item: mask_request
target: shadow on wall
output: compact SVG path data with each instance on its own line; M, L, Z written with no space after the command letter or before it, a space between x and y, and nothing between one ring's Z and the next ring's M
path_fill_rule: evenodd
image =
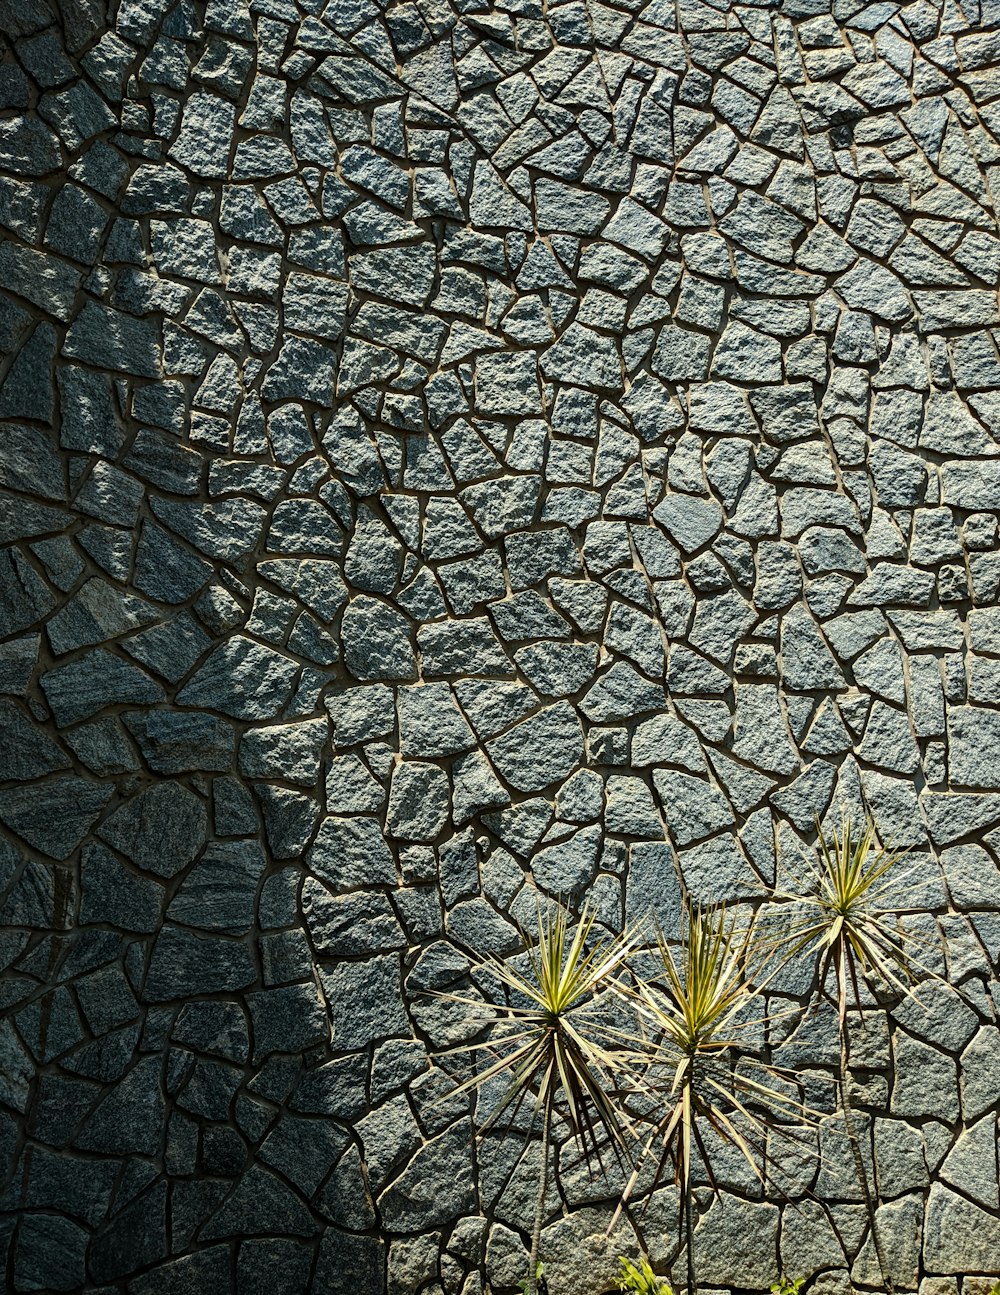
M368 1063L364 1053L329 1061L332 1024L321 977L338 974L336 964L316 964L297 908L302 868L269 864L258 836L233 837L254 828L254 806L245 784L226 776L218 781L210 830L204 800L180 781L160 779L111 810L73 865L36 861L7 846L4 862L11 880L2 909L12 1015L4 1026L3 1101L23 1116L22 1133L9 1115L4 1124L5 1161L14 1171L3 1194L17 1288L79 1289L85 1280L104 1286L197 1247L177 1268L198 1285L229 1273L232 1239L243 1240L240 1262L291 1283L286 1289L308 1290L323 1222L373 1234L375 1220L354 1124L368 1108ZM381 1242L371 1235L326 1242L319 1263L358 1275L370 1270L370 1289L382 1288ZM94 784L66 776L47 812L69 816ZM342 1277L329 1273L321 1289L337 1289Z
M790 857L841 804L914 853L906 925L945 942L941 965L967 994L872 1020L853 1042L856 1091L901 1289L972 1295L1000 1252L995 1134L1000 793L1000 467L996 211L998 17L983 3L726 5L646 3L492 7L263 0L0 1L0 853L0 1236L10 1289L167 1295L176 1290L479 1295L484 1257L497 1290L522 1279L538 1167L495 1138L476 1160L467 1101L448 1103L428 1054L466 1041L461 1013L425 992L464 983L472 956L514 954L540 894L590 900L608 930L649 913L669 928L686 893L757 910L770 902L778 842ZM795 1210L727 1163L720 1200L699 1199L704 1280L762 1290L783 1270L815 1276L818 1295L878 1281L862 1205L834 1156ZM557 1136L558 1183L543 1241L552 1273L589 1295L606 1285L606 1186L590 1181ZM773 1038L809 1086L837 1066L820 1013ZM677 1200L667 1187L655 1195L643 1229L657 1268L671 1262ZM794 1007L810 987L790 977L772 993ZM614 1244L638 1250L631 1220Z

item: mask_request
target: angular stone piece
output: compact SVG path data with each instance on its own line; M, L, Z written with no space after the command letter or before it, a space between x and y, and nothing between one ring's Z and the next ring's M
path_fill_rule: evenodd
M203 994L234 991L245 988L255 981L257 974L249 949L240 942L222 936L202 936L170 925L162 928L155 941L142 993L143 1000L154 1003L189 999Z
M81 588L48 622L47 631L54 653L59 654L78 648L92 645L122 636L157 619L159 612L141 599L124 593L101 578L93 578L85 583Z
M972 1198L975 1202L995 1215L1000 1207L1000 1192L997 1174L997 1118L995 1112L991 1112L961 1133L940 1167L941 1179Z
M553 895L564 896L582 892L593 881L602 834L600 828L596 826L582 829L574 833L566 840L539 850L533 856L531 862L532 873L537 883Z
M950 1123L957 1119L959 1104L955 1062L933 1047L918 1041L898 1030L893 1037L893 1057L895 1078L893 1086L890 1109L894 1115L911 1116L935 1116Z
M542 710L536 715L515 725L499 738L488 744L489 757L497 771L519 791L539 791L567 777L582 759L584 746L582 726L574 710L567 702L560 702Z
M25 713L12 702L0 701L0 730L4 735L4 741L0 748L0 781L27 781L70 766L70 760L51 738L29 720Z
M75 1144L82 1149L110 1154L155 1154L160 1142L160 1128L165 1112L165 1102L159 1065L156 1058L148 1057L140 1060L124 1079L112 1089L88 1119Z
M409 1037L410 1027L403 1004L399 962L396 955L384 955L355 962L340 962L332 967L325 976L328 1000L332 1006L335 1043L338 1048L353 1050L366 1047L369 1043L397 1035Z
M654 516L667 530L685 553L691 554L712 540L722 525L722 509L717 503L679 494L673 494L666 497L654 510Z
M167 910L167 919L197 929L217 931L232 935L246 934L253 921L258 883L267 864L261 846L254 841L216 842L208 847L202 857L187 875Z
M293 724L278 725L248 730L241 739L239 760L241 773L249 777L286 779L303 786L314 786L319 782L321 753L328 736L328 725L325 720L309 720Z
M327 1010L313 980L304 983L272 988L249 994L246 999L253 1029L254 1049L253 1060L258 1064L273 1052L300 1052L328 1042L330 1037L330 1023Z
M261 506L246 500L226 500L210 503L183 502L156 498L153 511L164 524L207 556L241 566L259 542L266 512Z
M331 896L328 890L315 879L307 878L303 885L302 896L303 909L313 943L323 956L366 955L374 949L388 951L405 946L405 939L387 897L379 892Z
M454 695L447 683L441 682L399 688L398 701L400 732L400 750L404 755L427 758L456 754L473 746L475 742L472 732L456 704Z
M449 810L449 788L447 774L436 765L413 761L397 764L392 774L387 815L387 830L396 837L416 841L431 841L441 832L447 822Z
M737 692L737 704L734 732L733 753L766 772L789 774L797 770L798 762L783 720L783 713L776 687L768 685L740 685Z
M185 105L179 136L169 152L172 158L194 174L207 179L225 179L235 119L235 107L224 99L208 91L199 90L192 94Z
M397 1180L379 1199L379 1210L388 1228L400 1231L411 1231L445 1225L472 1209L474 1201L472 1186L469 1129L459 1122L420 1149Z
M207 835L207 813L201 800L178 782L161 781L149 787L110 816L99 828L100 836L139 868L169 878L188 867L204 846Z
M548 378L599 390L618 392L623 390L622 367L617 348L612 340L578 323L573 323L566 330L562 337L541 356L542 370Z
M289 1235L312 1236L318 1231L318 1226L303 1201L279 1178L261 1166L254 1166L243 1175L235 1191L203 1227L200 1234L203 1239L212 1240L226 1237L265 1235L276 1230Z
M882 1204L877 1208L876 1223L887 1256L890 1279L902 1289L915 1289L918 1284L922 1235L923 1210L921 1197L913 1195ZM868 1284L878 1284L882 1279L873 1238L868 1236L851 1270L852 1280Z
M300 666L291 659L240 634L218 646L179 694L177 699L180 704L216 710L237 719L258 720L273 717L281 713L289 698Z
M0 819L12 831L47 856L59 860L66 859L81 842L98 817L111 795L113 788L82 778L67 775L35 785L25 785L0 792Z
M705 1283L724 1284L733 1264L738 1264L741 1277L751 1287L764 1288L771 1279L776 1263L779 1211L774 1205L744 1201L725 1192L717 1198L698 1222L695 1232L694 1241L697 1270Z
M81 1289L86 1281L85 1258L90 1233L66 1217L43 1213L27 1212L21 1217L14 1259L14 1280L18 1289L26 1291L72 1291Z
M991 789L1000 787L1000 712L969 706L949 707L948 718L949 744L949 772L951 780L960 786Z
M385 1241L378 1237L353 1235L329 1227L324 1234L316 1269L315 1282L331 1295L378 1295L385 1283Z
M654 684L644 678L628 662L616 661L607 672L599 677L580 702L580 709L588 720L597 723L626 720L647 712L662 709L666 702L662 686Z
M232 725L205 712L179 712L153 710L125 712L123 718L125 725L137 743L148 766L157 773L176 774L194 770L223 772L231 768L235 746L235 735Z
M343 818L330 816L324 819L306 858L306 865L336 892L348 891L363 886L383 884L395 885L397 880L395 863L386 843L378 820L370 817Z
M88 301L69 329L61 353L105 369L111 369L139 378L156 378L161 375L162 351L159 330L151 321L142 320L92 301Z
M529 416L543 413L538 385L537 368L533 353L528 352L493 354L479 357L476 366L477 407L485 414Z
M413 630L406 618L378 599L362 596L352 600L343 616L341 629L346 664L351 673L360 680L409 680L416 677L417 671L411 636Z
M719 791L706 780L671 770L655 769L653 779L671 835L678 846L682 847L736 823L732 811Z
M578 1209L548 1225L543 1232L543 1244L551 1268L562 1273L576 1295L602 1295L614 1286L615 1275L618 1271L618 1255L637 1253L639 1244L633 1225L626 1221L619 1222L609 1238L607 1234L608 1220L601 1208Z
M629 869L625 899L626 918L632 922L644 921L652 917L667 936L679 933L683 907L680 877L671 847L665 842L641 842L629 846Z
M995 1263L995 1256L1000 1248L1000 1222L995 1211L983 1209L960 1196L941 1183L935 1183L931 1187L926 1206L924 1225L924 1263L927 1270L940 1274L963 1274L975 1269L988 1272Z

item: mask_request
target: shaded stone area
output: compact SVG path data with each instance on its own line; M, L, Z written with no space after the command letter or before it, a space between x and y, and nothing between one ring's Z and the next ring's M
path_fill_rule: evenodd
M685 895L745 905L780 925L775 844L790 861L846 809L914 853L900 908L961 995L935 984L905 1008L871 1002L851 1040L852 1083L898 1289L984 1295L997 1265L1000 892L1000 235L1000 12L993 0L784 0L782 5L524 0L0 0L0 993L0 1252L11 1291L506 1295L523 1277L539 1153L493 1137L477 1152L468 1101L449 1099L436 1056L472 1028L427 992L461 985L475 956L513 954L540 898L591 899L607 929L650 914L671 932ZM832 1114L784 1178L762 1186L735 1160L699 1199L695 1245L706 1285L765 1290L782 1270L834 1295L881 1280L851 1160ZM589 1180L559 1137L543 1253L574 1295L603 1293L616 1256L640 1246L632 1220L602 1240L618 1183ZM806 1100L832 1112L830 1031L800 1010L809 987L791 974L770 985L773 1060L796 1070ZM639 1227L656 1265L675 1261L676 1192L658 1188Z

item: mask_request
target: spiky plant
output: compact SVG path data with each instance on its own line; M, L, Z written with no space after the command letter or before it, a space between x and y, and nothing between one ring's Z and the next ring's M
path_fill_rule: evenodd
M612 1226L635 1186L645 1155L659 1155L653 1187L670 1164L680 1190L681 1226L685 1234L688 1295L697 1291L693 1251L692 1154L698 1151L713 1189L717 1190L706 1131L737 1150L762 1183L768 1131L785 1128L778 1118L801 1120L808 1110L785 1090L773 1086L785 1080L779 1071L740 1047L742 1033L760 1026L765 1018L754 1016L759 995L768 977L769 956L754 940L751 926L740 930L723 905L704 908L688 906L678 954L661 935L658 940L660 968L652 979L636 978L635 994L641 1015L650 1029L647 1040L650 1069L643 1081L647 1091L666 1104L624 1193ZM739 1070L733 1064L736 1053L741 1053Z
M449 1051L488 1057L488 1063L449 1095L479 1090L499 1077L507 1078L497 1102L478 1132L481 1137L507 1113L512 1124L525 1102L531 1102L541 1123L541 1162L532 1231L528 1278L524 1286L529 1295L537 1295L540 1241L548 1183L548 1162L554 1116L558 1114L565 1120L590 1168L609 1146L624 1155L629 1141L629 1119L619 1111L615 1095L630 1068L629 1041L600 1001L614 985L637 941L630 933L590 943L596 915L586 906L573 930L566 910L556 905L538 917L538 935L533 941L523 933L526 971L495 956L484 960L473 970L490 971L503 991L503 1001L493 1002L453 995L442 995L486 1016L487 1040Z
M841 1108L857 1177L867 1211L878 1264L889 1295L893 1295L891 1272L877 1224L875 1204L861 1152L849 1088L847 1012L852 1008L862 1011L862 984L877 985L904 996L912 991L920 972L933 975L918 960L912 946L915 941L900 928L895 908L886 901L907 874L899 872L907 851L895 851L879 844L874 823L869 819L858 833L849 815L844 817L840 830L827 834L817 821L817 843L814 858L807 858L804 877L795 876L795 891L782 896L797 903L803 915L787 954L788 959L805 956L814 960L817 990L822 995L832 974L836 1003L839 1038L838 1084Z

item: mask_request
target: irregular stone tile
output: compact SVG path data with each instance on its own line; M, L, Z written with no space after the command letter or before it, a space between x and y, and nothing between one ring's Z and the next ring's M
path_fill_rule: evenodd
M162 889L150 879L138 877L108 851L97 845L87 845L84 850L81 866L82 880L80 918L83 923L103 924L110 923L120 930L147 933L154 933L161 918L163 899Z
M360 680L398 679L409 680L417 676L409 622L387 605L375 599L361 596L352 600L343 616L341 631L343 636L345 659L349 670Z
M254 842L222 842L210 846L185 878L167 910L166 919L198 929L216 930L235 935L244 934L252 924L257 887L266 864L262 849Z
M449 809L449 792L447 775L439 767L426 763L411 761L396 765L392 775L386 821L389 832L398 838L421 841L432 841L446 825Z
M51 646L57 655L120 637L158 618L159 613L141 599L121 592L102 579L94 578L86 583L47 623L47 632Z
M925 1260L935 1271L949 1273L965 1272L973 1264L989 1267L990 1257L1000 1240L1000 1229L995 1215L964 1199L942 1184L934 1183L931 1188L925 1211Z
M264 510L260 506L244 500L230 500L212 504L190 503L158 499L153 509L164 524L207 556L240 565L259 541L264 518Z
M390 1225L400 1228L431 1227L448 1222L470 1209L472 1204L471 1188L468 1177L459 1172L457 1176L453 1167L467 1161L469 1145L466 1128L459 1122L428 1143L418 1152L402 1175L379 1199L379 1209Z
M323 719L291 725L279 725L248 730L241 739L239 760L241 772L250 777L273 777L282 778L306 786L315 785L319 778L321 750L328 737L328 725Z
M91 1234L71 1220L57 1215L29 1212L21 1219L14 1259L15 1280L22 1289L79 1290L86 1279L86 1251Z
M151 786L104 821L99 830L103 839L140 868L168 878L187 867L202 849L207 838L207 814L200 800L178 782L160 782Z
M581 828L565 840L553 845L537 850L531 861L532 873L537 883L554 895L567 896L582 892L593 881L601 838L601 830L597 827Z
M163 927L156 938L141 995L145 1002L156 1003L189 999L205 993L231 992L245 988L254 982L257 973L246 945L224 937L203 937L171 925Z
M129 711L123 714L124 724L136 742L148 766L155 772L169 775L198 770L222 772L231 768L235 746L233 725L204 712L183 712Z
M295 661L246 637L237 636L216 648L178 695L178 703L214 709L234 718L247 720L272 718L281 713L290 696L299 667Z
M336 891L349 890L369 882L394 885L397 879L394 861L385 843L378 820L370 817L352 818L327 817L322 823L306 860L308 867Z
M579 720L568 702L560 702L542 710L536 715L517 724L487 746L491 760L500 774L520 791L538 791L566 777L580 761L583 755L583 735Z
M112 789L75 776L66 776L49 780L36 786L27 785L0 792L0 817L6 826L28 843L51 858L65 860L81 842L96 820L110 797Z
M995 711L969 706L957 706L949 709L949 775L957 785L988 789L1000 785L1000 774L996 760L1000 738L1000 716Z
M330 1024L329 1015L314 982L311 978L307 983L267 989L247 995L247 1006L252 1023L254 1042L254 1061L257 1065L270 1054L284 1051L302 1052L330 1039Z

